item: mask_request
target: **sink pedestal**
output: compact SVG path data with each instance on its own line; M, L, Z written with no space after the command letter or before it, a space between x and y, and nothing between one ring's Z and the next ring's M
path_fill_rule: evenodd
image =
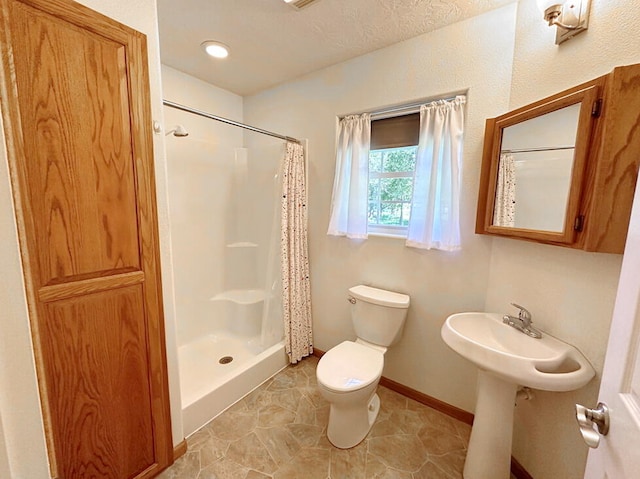
M516 384L503 380L489 372L479 369L478 382L478 394L475 411L475 415L463 475L464 479L510 479L510 471L514 408L517 390Z
M464 479L510 479L510 470L514 407L518 385L549 391L568 391L580 388L588 383L595 375L595 371L586 358L574 347L547 334L538 339L534 339L503 322L503 315L498 313L469 312L454 314L448 317L441 329L442 338L449 347L479 368L478 385L478 396L473 427L463 474Z

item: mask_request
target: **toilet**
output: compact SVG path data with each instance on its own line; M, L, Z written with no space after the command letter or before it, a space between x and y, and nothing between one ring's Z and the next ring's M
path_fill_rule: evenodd
M329 441L335 446L342 449L354 447L364 439L370 430L378 414L380 407L380 399L375 392L383 371L385 351L401 337L411 298L407 295L363 285L350 287L348 300L351 304L351 317L357 337L356 341L344 341L327 352L321 357L316 370L317 382L321 394L330 404L330 410L327 434Z

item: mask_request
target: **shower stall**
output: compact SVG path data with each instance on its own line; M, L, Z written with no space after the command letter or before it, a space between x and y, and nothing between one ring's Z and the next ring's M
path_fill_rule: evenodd
M280 168L286 141L217 120L215 116L165 101L165 118L167 134L166 143L170 218L179 363L184 431L186 437L288 364L284 351L279 257L280 239Z

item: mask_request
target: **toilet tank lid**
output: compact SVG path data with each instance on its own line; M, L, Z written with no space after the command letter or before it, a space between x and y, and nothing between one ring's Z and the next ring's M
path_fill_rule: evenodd
M408 308L410 303L410 297L405 294L394 292L384 290L364 285L358 285L349 289L349 293L355 298L374 304L395 308Z

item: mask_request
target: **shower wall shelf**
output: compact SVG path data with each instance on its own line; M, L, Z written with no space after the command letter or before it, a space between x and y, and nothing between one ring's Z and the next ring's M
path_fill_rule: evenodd
M260 289L235 289L226 291L225 291L216 295L209 300L214 301L230 301L237 304L246 305L255 304L265 300L268 296L266 292Z
M236 243L231 243L226 245L227 248L254 248L258 246L256 243L248 242L234 242Z

